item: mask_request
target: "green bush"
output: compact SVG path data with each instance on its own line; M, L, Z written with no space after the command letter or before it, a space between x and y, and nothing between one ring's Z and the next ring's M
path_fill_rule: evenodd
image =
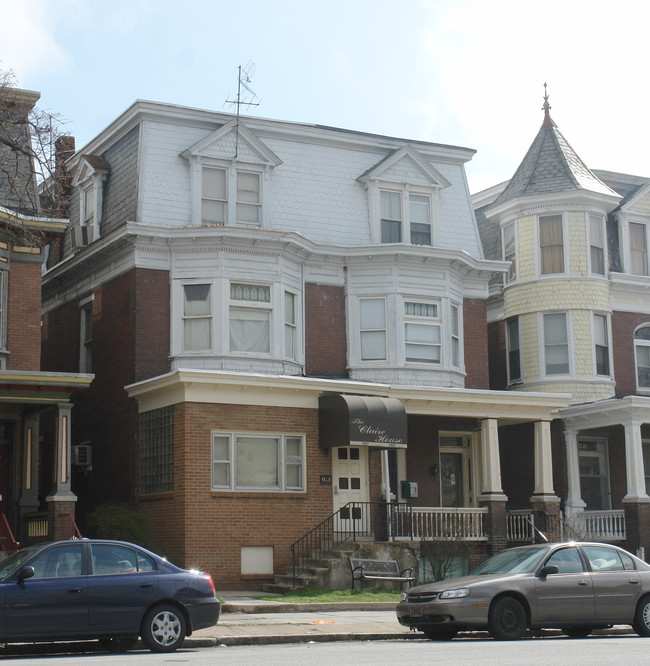
M152 539L147 518L133 506L125 503L115 503L107 502L96 507L86 518L89 536L93 538L114 539L131 542L152 550L156 550Z

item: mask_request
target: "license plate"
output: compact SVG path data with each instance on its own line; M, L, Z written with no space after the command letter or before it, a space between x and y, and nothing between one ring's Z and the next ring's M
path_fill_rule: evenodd
M410 616L413 617L423 617L423 606L419 605L414 605L416 606L411 606L410 611Z

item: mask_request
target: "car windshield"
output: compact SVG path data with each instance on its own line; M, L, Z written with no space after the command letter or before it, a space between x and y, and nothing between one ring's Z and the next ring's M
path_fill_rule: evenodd
M489 559L472 572L472 575L503 574L529 573L533 572L541 560L548 551L548 546L541 546L538 548L517 548L505 550Z
M8 575L16 568L22 564L26 559L32 555L36 547L30 547L18 551L0 562L0 580L5 578Z

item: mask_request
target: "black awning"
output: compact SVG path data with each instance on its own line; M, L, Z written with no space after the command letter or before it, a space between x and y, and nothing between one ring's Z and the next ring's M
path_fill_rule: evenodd
M321 448L329 448L341 446L374 446L380 448L407 448L407 416L402 404L397 398L387 398L337 394L330 394L319 397L319 439Z

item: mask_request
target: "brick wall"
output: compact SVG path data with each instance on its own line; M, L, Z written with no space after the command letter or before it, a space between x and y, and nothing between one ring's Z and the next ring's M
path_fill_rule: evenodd
M616 382L616 394L620 396L627 395L632 395L636 393L636 376L634 342L634 330L641 324L650 323L650 315L638 313L622 312L617 311L612 314L612 335L613 369Z
M305 287L305 372L307 376L347 377L346 321L344 289L341 287L307 283Z
M489 383L487 317L486 302L482 299L465 299L463 303L463 325L465 365L466 373L465 388L480 389L489 389Z
M505 390L507 387L507 368L506 353L505 326L503 321L497 321L488 325L488 354L489 376L489 387L493 390Z
M10 353L7 363L7 370L37 371L40 369L41 343L41 327L40 320L41 298L41 264L26 264L13 261L11 267L8 280L7 329L7 348Z
M331 454L318 449L318 411L314 409L297 409L263 406L183 403L175 406L175 492L157 496L143 496L140 500L140 508L149 517L156 543L173 561L188 566L199 566L211 572L218 588L255 589L265 577L241 575L241 546L272 546L274 553L274 571L280 572L291 563L291 544L332 513L332 486L320 484L320 474L331 474ZM273 492L227 492L211 490L211 435L212 431L268 433L304 433L306 437L306 461L307 493Z

